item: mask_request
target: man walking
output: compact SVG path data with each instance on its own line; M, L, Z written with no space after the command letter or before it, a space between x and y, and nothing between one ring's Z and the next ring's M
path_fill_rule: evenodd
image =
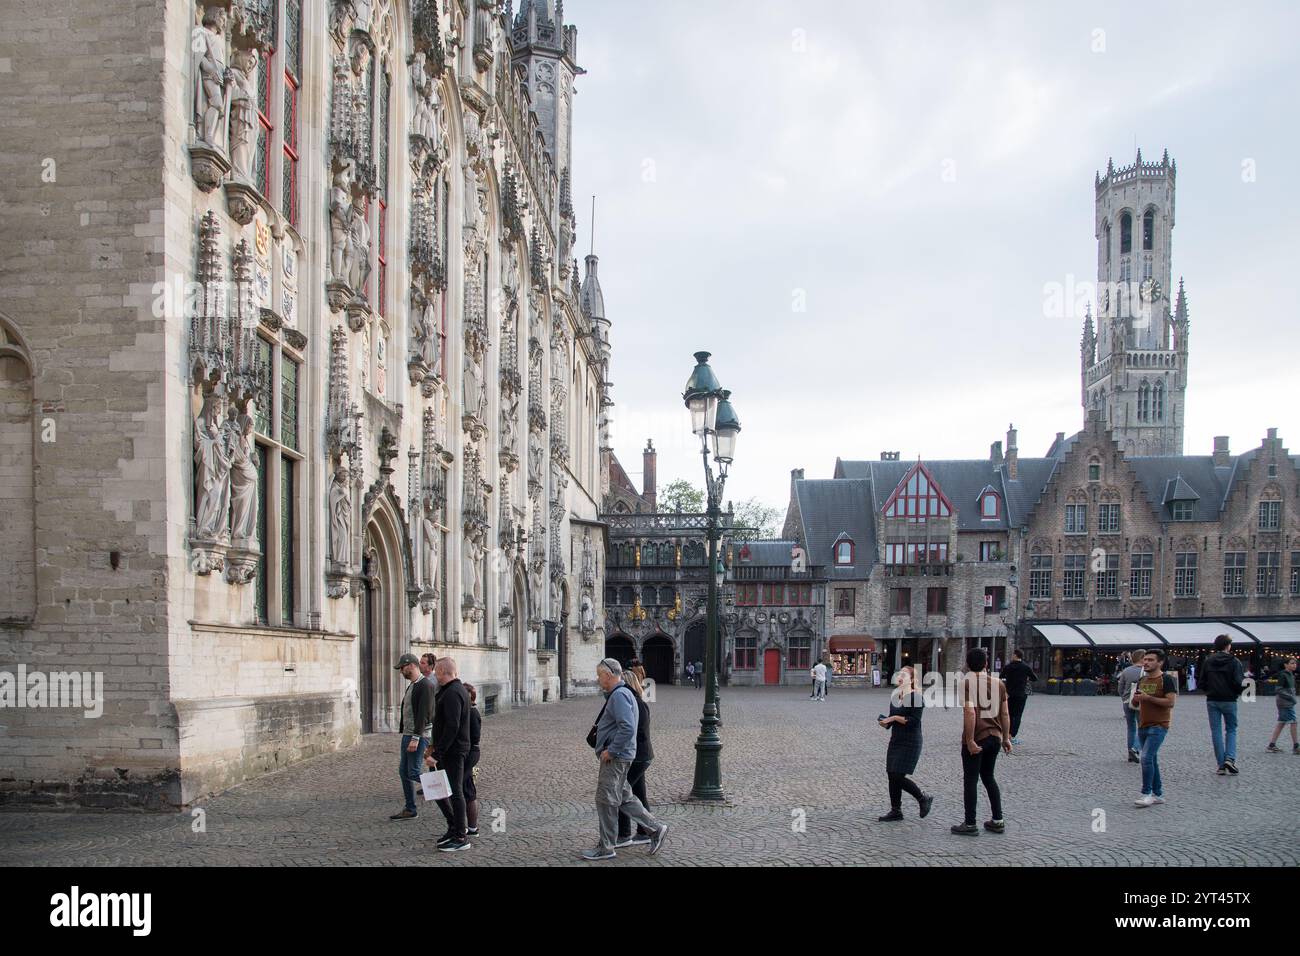
M1017 648L1013 653L1013 659L999 675L1007 686L1010 717L1010 731L1012 745L1020 745L1018 734L1029 691L1029 682L1036 682L1037 678L1033 671L1023 660L1023 652Z
M1141 679L1143 674L1142 661L1146 652L1142 649L1134 649L1130 655L1130 665L1120 671L1118 683L1118 689L1126 725L1128 761L1134 763L1139 763L1138 736L1138 710L1132 703L1131 698L1135 687Z
M419 783L425 748L429 745L434 700L431 688L422 678L418 658L409 653L401 656L395 666L409 682L401 703L399 730L402 735L399 768L405 802L404 810L389 817L393 820L413 819L418 815L414 793Z
M1282 751L1277 746L1277 742L1285 726L1289 725L1293 746L1292 754L1300 755L1300 740L1297 736L1296 703L1296 680L1297 658L1291 657L1286 660L1284 667L1277 675L1278 685L1275 701L1278 714L1278 720L1267 748L1268 752L1277 753Z
M703 686L703 681L704 677L703 672L703 662L696 660L695 665L694 676L696 689L701 689Z
M471 705L467 691L459 678L458 667L453 659L445 657L438 660L435 666L435 677L439 687L434 706L432 734L432 750L435 769L445 769L452 796L436 801L448 824L448 830L437 842L437 850L444 852L454 852L471 848L467 836L467 812L464 788L465 763L471 748Z
M809 699L824 700L825 696L826 674L826 668L825 664L819 661L811 670L811 675L813 679L813 692Z
M1201 669L1201 683L1206 695L1208 716L1218 775L1238 774L1236 763L1238 717L1237 702L1245 683L1243 667L1231 652L1232 638L1226 634L1220 634L1215 638L1214 651L1205 661Z
M435 654L431 653L426 653L420 656L419 668L423 677L429 684L435 696L438 688L434 672L437 658Z
M618 839L619 812L624 813L631 822L652 833L649 852L654 855L662 848L668 827L654 818L632 791L627 779L631 765L637 754L636 743L639 712L633 693L622 679L622 667L616 659L606 658L597 665L596 676L606 700L595 725L595 749L600 761L596 799L599 828L599 845L582 853L583 860L594 861L612 859L617 855L614 846Z
M1138 737L1142 775L1142 794L1135 802L1136 807L1146 807L1165 803L1158 762L1158 752L1167 735L1171 722L1172 710L1176 702L1178 685L1175 677L1163 671L1165 652L1158 648L1145 652L1142 661L1143 673L1133 697L1133 703L1138 709Z

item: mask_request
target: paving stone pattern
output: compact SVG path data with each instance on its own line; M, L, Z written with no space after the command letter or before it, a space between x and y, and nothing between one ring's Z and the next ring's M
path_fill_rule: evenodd
M583 864L577 854L595 842L595 760L583 741L599 705L589 697L511 711L485 720L480 792L482 836L463 854L437 854L432 843L445 827L436 807L424 807L415 821L391 822L386 817L401 808L396 735L374 735L349 752L321 756L251 782L200 804L207 832L194 832L192 814L13 811L0 813L0 864L6 865L696 865L1297 865L1300 861L1300 756L1263 752L1276 712L1271 699L1241 706L1240 777L1216 777L1203 697L1181 698L1161 760L1168 805L1135 810L1140 771L1124 759L1123 721L1116 698L1032 697L1016 754L997 761L1008 826L1005 835L952 836L947 828L961 819L959 711L931 709L925 716L925 750L915 779L937 798L932 815L922 822L906 795L903 823L876 823L887 804L883 765L887 734L874 724L888 702L883 690L836 689L824 704L812 702L801 688L723 688L725 806L688 803L702 691L664 686L653 709L654 763L648 777L653 810L672 827L665 850L652 859L643 847L625 849L614 862ZM491 832L495 813L505 830ZM1093 829L1104 810L1104 831ZM988 809L981 790L980 820Z

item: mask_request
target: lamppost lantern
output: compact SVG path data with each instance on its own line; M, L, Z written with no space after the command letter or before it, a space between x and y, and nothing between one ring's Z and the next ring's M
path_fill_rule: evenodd
M723 466L730 465L734 459L735 444L741 428L739 420L732 405L729 401L730 391L723 389L720 393L715 422L714 439L715 459Z
M688 380L683 396L685 403L691 414L692 432L698 436L703 436L714 432L718 410L720 385L708 362L711 353L702 351L694 354L697 363Z

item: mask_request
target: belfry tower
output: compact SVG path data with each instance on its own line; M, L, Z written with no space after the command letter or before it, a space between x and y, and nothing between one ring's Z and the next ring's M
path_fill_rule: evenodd
M1086 415L1093 408L1101 413L1124 454L1131 456L1182 454L1187 374L1188 310L1181 278L1176 298L1171 299L1171 243L1174 224L1176 165L1165 152L1160 162L1143 162L1140 149L1133 165L1118 168L1109 160L1105 174L1095 176L1095 234L1098 244L1096 322L1090 314L1085 321L1081 353L1082 399Z

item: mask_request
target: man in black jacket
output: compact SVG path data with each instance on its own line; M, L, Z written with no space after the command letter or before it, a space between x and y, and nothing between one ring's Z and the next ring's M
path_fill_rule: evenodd
M430 739L434 700L434 694L428 682L424 680L419 667L419 659L410 653L401 656L395 666L409 682L403 697L400 712L401 754L399 769L405 801L405 809L389 818L395 820L412 819L418 815L414 793L419 785L425 749Z
M457 665L453 659L445 657L437 659L434 673L439 686L434 707L431 750L434 767L446 771L452 796L437 802L448 824L448 831L438 841L437 849L444 852L454 852L471 847L467 837L467 811L464 790L464 768L470 749L471 704L467 692L459 679Z
M1234 774L1239 772L1235 762L1237 745L1237 700L1245 685L1244 672L1241 664L1231 652L1232 638L1225 633L1215 638L1213 653L1205 659L1200 672L1200 682L1207 699L1207 712L1219 775ZM1226 744L1224 738L1226 728Z
M1032 670L1023 660L1023 652L1017 648L1013 653L1013 659L999 675L1007 686L1009 711L1010 712L1012 745L1019 745L1018 733L1029 693L1029 683L1038 680Z

